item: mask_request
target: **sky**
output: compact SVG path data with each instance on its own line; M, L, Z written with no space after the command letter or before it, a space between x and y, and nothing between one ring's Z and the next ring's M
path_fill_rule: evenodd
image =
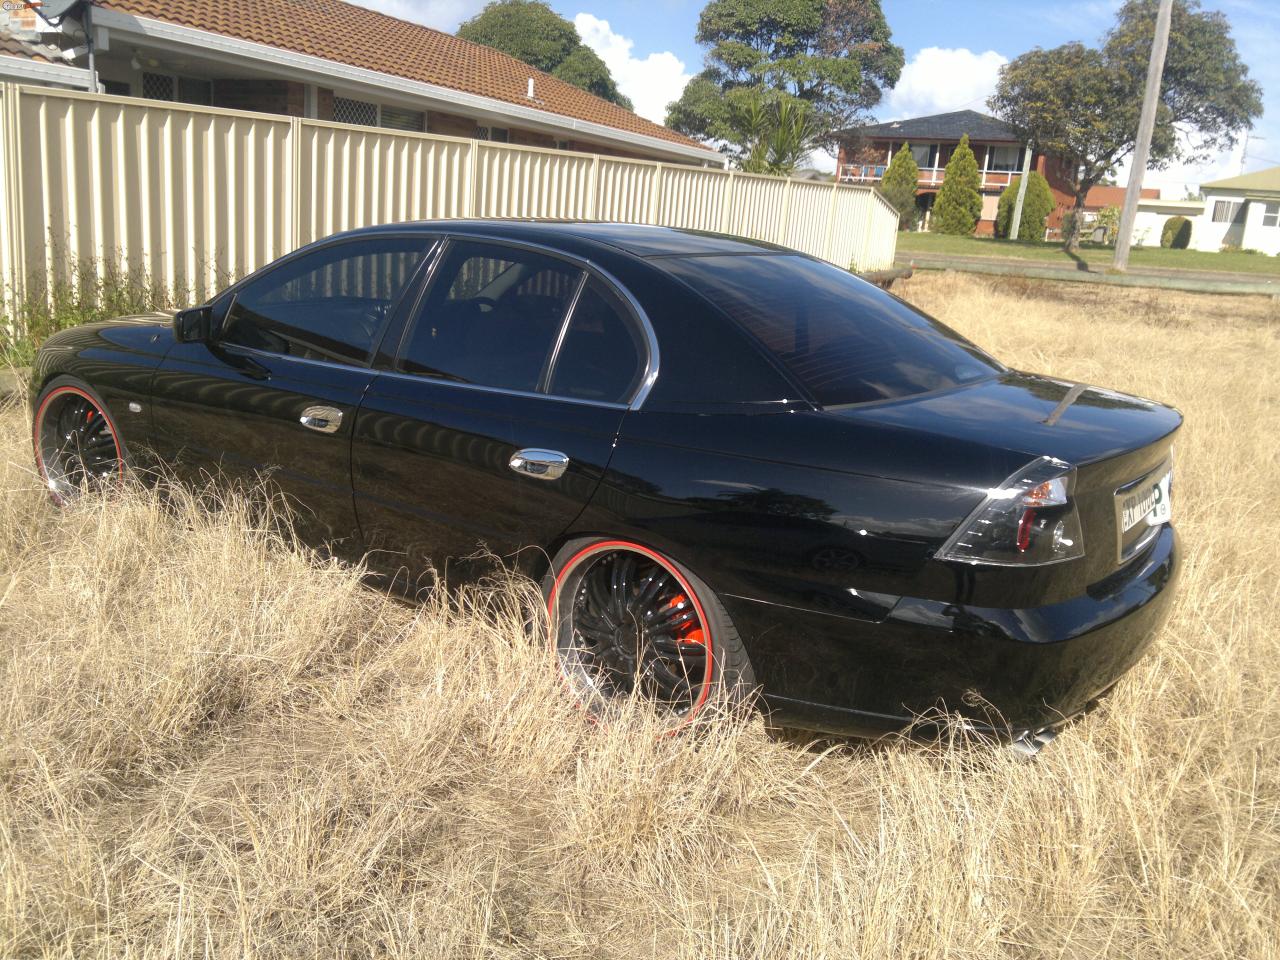
M904 48L907 63L900 80L873 114L878 121L964 109L984 110L1002 64L1035 46L1052 47L1075 39L1095 46L1114 19L1120 0L992 0L881 0L895 42ZM554 10L574 22L581 36L607 63L622 92L631 97L639 114L662 123L666 104L678 97L689 78L701 69L705 51L693 40L702 3L676 0L550 0ZM1164 196L1178 198L1207 181L1250 171L1280 164L1280 0L1204 0L1203 7L1226 12L1240 54L1263 89L1265 113L1257 122L1247 143L1197 164L1147 172L1144 185L1160 187ZM483 7L485 0L355 0L360 3L450 32ZM828 170L835 166L832 157L815 156L815 165ZM1121 169L1119 182L1126 182L1128 169Z

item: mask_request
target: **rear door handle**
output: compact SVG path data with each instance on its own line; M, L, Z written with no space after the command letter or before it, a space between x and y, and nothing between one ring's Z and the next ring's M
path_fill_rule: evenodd
M298 420L304 427L325 434L334 434L340 428L343 417L342 411L336 408L328 406L313 406L305 408Z
M539 480L555 480L562 476L570 463L570 457L558 451L535 448L525 448L516 452L509 461L509 468L516 472Z

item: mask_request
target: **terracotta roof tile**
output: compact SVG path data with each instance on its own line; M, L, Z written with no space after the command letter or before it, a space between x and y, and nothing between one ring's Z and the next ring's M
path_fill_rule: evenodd
M555 113L686 146L707 147L498 51L440 31L337 0L98 0L99 6L127 14L169 22L397 76ZM528 78L535 77L535 105L526 98Z
M15 36L4 26L0 24L0 55L14 56L42 63L48 63L52 62L42 51L39 45L23 40Z

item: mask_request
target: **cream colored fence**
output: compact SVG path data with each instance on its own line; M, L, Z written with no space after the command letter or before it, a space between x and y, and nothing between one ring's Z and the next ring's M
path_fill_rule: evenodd
M21 296L28 283L68 278L78 263L110 262L145 271L157 285L202 298L230 276L242 275L309 241L346 229L394 221L462 217L577 218L659 224L719 231L776 242L864 271L892 266L897 215L873 189L358 127L309 120L5 84L0 85L0 280L7 295Z

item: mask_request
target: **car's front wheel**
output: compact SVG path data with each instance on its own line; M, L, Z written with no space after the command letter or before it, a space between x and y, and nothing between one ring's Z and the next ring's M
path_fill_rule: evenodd
M70 377L57 377L44 387L37 399L33 421L33 444L37 468L52 498L61 506L88 490L99 489L123 479L125 460L124 444L106 406L93 390L81 382Z
M572 540L557 553L543 582L558 665L577 696L593 714L600 714L611 701L637 695L654 703L677 727L688 723L710 704L741 705L755 688L754 676L743 644L722 604L708 586L691 571L649 547L622 539Z

